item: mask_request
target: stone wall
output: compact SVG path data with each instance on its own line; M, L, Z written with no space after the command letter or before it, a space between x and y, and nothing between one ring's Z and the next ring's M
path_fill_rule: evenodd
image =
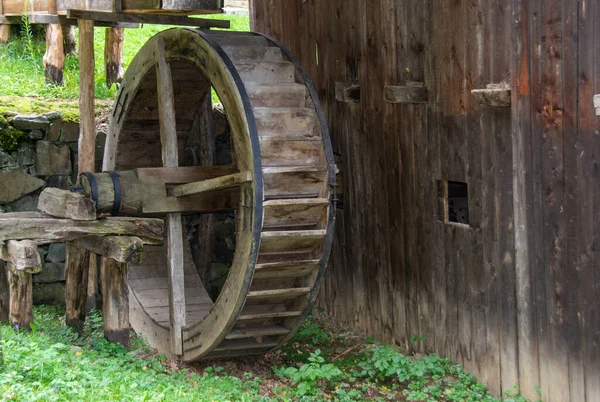
M62 120L60 113L54 112L35 116L21 115L0 117L0 213L28 211L37 211L38 196L45 187L67 189L75 183L77 174L77 153L79 130L79 123ZM64 303L64 272L65 250L64 244L53 244L38 247L43 261L43 271L33 276L34 288L34 303L43 304ZM97 132L97 170L100 168L106 134L101 132Z

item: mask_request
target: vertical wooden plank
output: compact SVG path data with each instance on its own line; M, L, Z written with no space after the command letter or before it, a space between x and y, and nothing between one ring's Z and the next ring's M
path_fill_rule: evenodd
M66 246L65 279L66 277L65 292L66 316L66 324L79 330L83 329L86 313L86 305L89 261L91 253L76 247L69 243Z
M545 326L540 328L540 340L543 353L540 357L542 372L545 382L541 385L545 401L569 401L569 386L567 345L561 337L567 327L564 294L566 284L566 236L564 165L564 143L564 96L562 83L564 78L563 29L563 9L560 0L544 0L540 5L540 28L539 33L540 73L538 128L534 134L541 138L541 184L540 193L542 214L541 242L545 259L545 270L541 273L542 285L545 289L545 296L542 301L546 307L547 321Z
M578 167L582 151L578 129L579 106L578 99L579 65L578 54L580 50L578 46L579 3L564 0L561 4L563 15L562 29L563 33L562 53L564 69L561 85L563 93L563 144L564 190L563 211L565 218L565 259L562 266L564 282L560 297L562 299L565 323L559 333L559 342L567 343L567 366L569 385L569 396L571 401L585 401L585 396L582 345L581 309L582 265L580 245L585 244L586 239L581 234L581 202L586 193L579 192L579 180L583 180L579 173Z
M582 315L585 394L588 402L600 394L600 340L600 276L597 271L600 260L600 190L597 185L600 180L600 167L597 161L600 154L600 140L597 134L600 129L600 118L596 116L590 102L591 96L600 93L600 32L598 25L600 18L600 4L596 2L587 0L579 3L579 50L579 120L578 124L581 143L580 163L578 167L581 223L581 235L582 239L580 243L581 275L582 280L580 297L583 301Z
M98 284L98 259L96 255L92 253L94 255L90 255L88 270L87 300L86 303L86 311L90 311L97 308Z
M10 263L6 263L8 270L8 279L10 296L9 303L9 320L11 325L20 329L30 329L30 325L33 321L33 305L32 282L32 275L29 273L17 271L15 266Z
M180 213L167 214L167 230L169 277L170 316L171 328L171 344L173 354L178 355L183 354L182 328L186 321L184 282L183 231ZM163 167L178 167L178 151L173 86L170 67L166 60L165 53L164 40L159 37L157 41L157 67L156 65L160 131Z
M129 307L127 276L127 264L118 262L114 260L102 257L101 270L104 322L104 333L107 340L119 343L126 347L130 347Z
M4 261L0 261L0 322L8 322L9 318L9 307L10 291L8 279L8 269Z
M531 171L531 140L530 136L531 124L531 95L529 3L518 0L512 0L511 7L513 16L511 34L511 38L513 57L511 58L512 96L513 173L513 197L515 228L515 262L517 295L518 323L518 352L520 392L525 396L532 399L536 397L535 390L540 383L538 359L538 348L535 315L535 295L534 291L535 277L533 250L532 216Z

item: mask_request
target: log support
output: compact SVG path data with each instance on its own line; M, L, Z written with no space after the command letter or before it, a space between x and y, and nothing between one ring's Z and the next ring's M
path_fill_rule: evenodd
M66 324L71 327L81 330L85 322L87 298L89 265L90 257L91 253L85 250L68 243L66 247L65 279L66 277L65 294L66 316Z
M0 44L7 44L10 39L11 25L5 24L0 24Z
M127 281L127 264L123 263L107 258L102 258L101 269L102 294L103 298L104 326L104 331L106 339L110 341L119 343L126 347L130 347L129 310L128 288Z
M124 28L106 28L105 37L105 42L104 57L106 82L109 88L116 83L120 83L124 75L124 71L122 63L122 59L124 35Z
M46 26L46 50L43 59L46 81L58 85L62 85L63 81L64 65L64 56L63 33L62 28L60 24L50 24Z
M63 24L62 29L64 42L63 46L64 48L64 52L66 56L71 55L75 55L77 52L77 39L75 33L75 28L73 25Z
M8 264L9 304L9 319L11 326L21 329L30 329L30 325L33 321L33 309L32 286L32 274L17 270L15 266L8 262Z

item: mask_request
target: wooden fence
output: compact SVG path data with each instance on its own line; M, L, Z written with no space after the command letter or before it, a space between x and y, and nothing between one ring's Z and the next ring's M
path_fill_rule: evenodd
M518 385L526 396L534 397L539 386L545 401L600 401L600 118L595 115L591 98L600 92L600 2L593 0L253 0L250 5L253 29L279 39L298 56L315 83L328 118L333 144L344 173L344 203L338 214L335 245L320 304L337 323L406 347L414 334L426 337L410 347L420 351L435 352L461 363L498 394ZM427 104L384 102L385 85L406 87L409 81L425 83ZM478 104L470 90L500 83L511 88L510 107L499 108ZM447 203L464 202L469 216L456 219L457 207ZM452 192L458 187L461 199L452 199Z

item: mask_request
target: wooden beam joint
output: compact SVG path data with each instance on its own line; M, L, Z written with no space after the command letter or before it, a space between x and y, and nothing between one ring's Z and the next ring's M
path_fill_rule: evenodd
M428 90L423 82L419 82L407 81L405 86L387 85L384 88L384 101L388 103L403 104L426 104L428 101Z
M506 108L511 106L511 90L507 84L488 84L485 89L475 89L471 91L472 94L479 104L486 106L493 107Z
M173 195L178 197L206 192L219 190L238 186L245 183L252 182L252 172L246 171L207 180L181 185L174 187L172 191Z
M358 103L360 100L360 85L353 83L335 82L335 100L342 102L349 102Z

